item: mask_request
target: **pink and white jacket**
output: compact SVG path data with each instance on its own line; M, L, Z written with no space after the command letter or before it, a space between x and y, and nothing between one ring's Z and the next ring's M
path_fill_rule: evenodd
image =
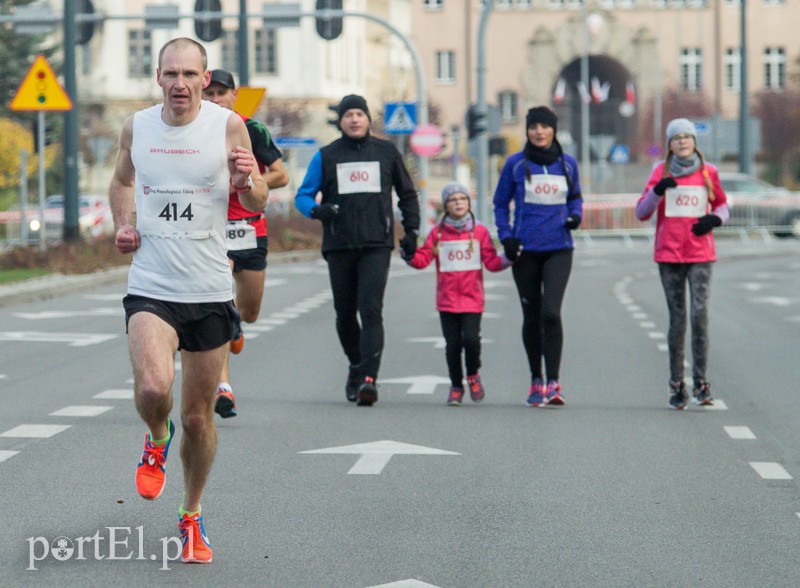
M424 269L435 259L437 272L436 307L439 312L466 313L483 313L485 300L482 267L496 273L511 265L504 253L498 254L491 239L488 229L482 224L478 222L472 231L472 224L470 220L463 229L457 229L446 223L434 227L428 235L423 245L417 249L414 256L407 263L417 269ZM438 255L434 254L434 245L438 245ZM470 251L470 240L472 236L472 248Z
M712 231L703 236L696 236L691 229L700 216L710 213L718 215L723 223L728 219L729 213L726 196L720 184L718 173L716 167L706 162L705 166L712 184L714 195L714 202L709 201L704 209L686 213L686 217L680 212L668 216L666 203L671 196L673 209L678 208L685 202L688 209L694 194L684 189L706 188L706 181L701 168L689 175L675 178L678 186L667 190L664 196L658 196L652 189L664 176L664 162L659 162L653 169L642 195L636 204L636 215L641 220L647 220L657 212L654 255L654 261L669 263L694 263L716 261L715 243ZM676 196L674 191L682 188L685 192Z

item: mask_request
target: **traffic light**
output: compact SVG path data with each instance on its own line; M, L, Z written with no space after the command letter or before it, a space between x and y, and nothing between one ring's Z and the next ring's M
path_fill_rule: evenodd
M214 18L210 20L195 18L195 32L198 38L206 42L210 42L215 40L222 35L222 31L221 18ZM220 0L196 0L194 9L195 13L210 12L221 12L221 5Z
M343 23L342 17L331 18L325 17L316 17L316 29L320 37L326 40L332 40L336 38L342 33ZM337 10L342 10L342 0L316 0L316 10L322 10L326 9Z
M76 39L76 44L81 45L87 44L93 36L95 23L92 21L82 21L77 24ZM76 7L76 15L86 15L90 16L94 14L94 8L91 0L79 0Z
M468 135L468 139L474 139L480 134L486 132L486 115L478 112L478 107L474 104L469 107L467 112L466 123Z
M328 109L334 112L335 116L333 119L328 119L327 123L332 125L338 129L340 129L339 122L339 103L335 104L329 104Z
M52 144L55 132L54 122L46 120L45 122L44 137L44 141L45 147ZM39 148L38 132L39 128L38 121L38 116L32 120L33 141L34 147L34 153L39 153Z

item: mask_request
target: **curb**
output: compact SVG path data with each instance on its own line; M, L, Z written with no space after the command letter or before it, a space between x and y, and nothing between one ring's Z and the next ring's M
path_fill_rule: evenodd
M58 273L0 286L0 307L16 304L55 298L74 292L101 286L127 282L129 266L121 266L86 274L64 274ZM320 250L305 250L274 253L270 253L268 259L270 264L282 264L316 260L321 258Z

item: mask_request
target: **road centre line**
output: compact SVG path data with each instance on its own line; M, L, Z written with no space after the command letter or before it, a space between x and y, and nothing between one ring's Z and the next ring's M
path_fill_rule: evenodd
M80 417L91 417L98 416L114 408L110 406L90 405L71 405L50 413L49 416Z
M132 400L134 397L134 393L133 389L108 389L93 396L92 398L97 399L107 399Z
M774 462L750 462L751 467L757 472L762 479L789 480L793 479L792 477L781 464Z
M755 440L756 436L752 432L747 426L723 426L724 429L731 439L740 440Z
M0 433L0 437L15 438L49 438L71 427L71 425L30 424L20 425L2 433Z

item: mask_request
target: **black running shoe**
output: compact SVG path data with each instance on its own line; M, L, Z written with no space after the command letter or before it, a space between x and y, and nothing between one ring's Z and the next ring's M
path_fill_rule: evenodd
M684 381L678 382L669 381L670 392L669 407L675 410L684 410L688 401L688 396L685 387Z
M348 378L345 387L346 397L349 402L356 402L358 399L358 390L361 384L361 378L359 377L357 369L351 366L349 370Z
M374 377L366 376L363 382L360 386L357 393L357 406L372 406L378 399L378 394L377 387L374 381Z

